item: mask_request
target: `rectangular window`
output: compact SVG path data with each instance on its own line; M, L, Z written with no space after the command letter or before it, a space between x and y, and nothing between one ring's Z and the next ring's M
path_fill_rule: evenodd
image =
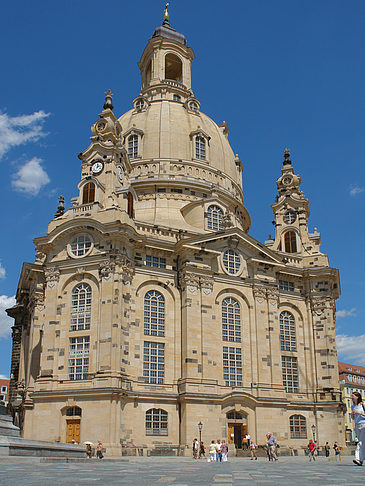
M149 255L146 255L146 266L148 266L158 268L166 268L166 260L165 258L157 257L153 257Z
M164 343L144 342L143 374L144 379L145 383L158 384L163 384L164 380Z
M223 349L223 376L226 386L242 386L242 352L241 348L237 348L225 346Z
M69 359L69 380L80 380L87 379L88 370L89 362L89 354L90 336L82 336L70 338Z
M282 356L282 370L283 384L285 388L288 393L298 393L298 371L297 358L295 357Z
M290 291L294 291L294 283L292 282L287 281L279 280L279 289L281 290Z
M1 389L1 393L7 393L7 386L2 386Z

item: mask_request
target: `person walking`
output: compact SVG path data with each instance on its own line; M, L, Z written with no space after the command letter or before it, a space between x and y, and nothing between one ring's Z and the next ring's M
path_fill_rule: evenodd
M355 458L353 461L357 466L362 466L365 458L365 407L362 398L361 394L358 392L353 392L351 396L352 402L352 411L351 415L354 421L355 425L355 431L359 444L361 444L359 450L359 459Z
M96 450L96 454L99 459L102 459L104 457L103 454L103 446L101 441L98 441L98 444Z
M228 458L227 459L228 453L228 444L224 441L226 440L222 440L221 448L222 458L222 462L227 462Z
M203 456L204 458L206 457L205 454L205 448L204 443L202 440L199 445L199 458L200 460Z
M335 454L335 456L336 460L337 460L340 453L339 448L337 441L335 441L333 447Z
M221 445L220 440L217 440L216 445L216 452L217 450L216 458L216 462L222 462L222 456Z
M276 453L277 441L275 437L271 433L267 433L266 438L267 436L267 443L269 454L269 461L271 457L271 460L278 461L278 458Z
M330 447L328 442L327 441L324 447L325 453L325 457L329 457L330 453Z
M196 459L198 458L199 443L197 439L195 438L193 441L192 448L193 454L193 458Z
M257 460L256 452L257 446L254 441L250 440L250 449L251 459L249 460Z
M242 444L244 450L248 449L248 442L247 435L246 435L243 437Z
M216 460L216 445L214 441L213 439L209 447L209 462L215 462Z
M316 446L315 442L311 439L310 439L307 447L308 447L309 462L313 461L311 460L315 461L315 456Z
M92 455L92 448L90 443L89 442L86 446L86 453L88 458L91 459Z

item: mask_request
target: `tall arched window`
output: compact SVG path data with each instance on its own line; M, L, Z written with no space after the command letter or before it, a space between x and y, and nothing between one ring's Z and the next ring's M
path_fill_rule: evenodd
M293 231L287 231L284 236L284 240L285 252L291 253L295 253L297 252L297 248L296 233Z
M241 333L240 312L240 308L239 304L234 298L228 297L223 300L222 305L222 339L225 341L241 342Z
M136 135L130 135L128 138L128 156L131 158L137 158L138 156L138 136Z
M159 291L151 290L145 294L144 301L144 334L147 335L163 337L164 336L165 322L165 300L163 296Z
M131 218L135 217L134 216L134 203L133 196L131 192L129 192L128 195L128 207L127 209L128 215Z
M82 409L80 407L76 406L72 407L67 408L66 412L66 416L81 416L82 414Z
M286 311L280 313L280 342L282 351L296 351L296 335L295 320L292 314Z
M307 438L306 418L304 416L300 415L293 415L289 417L290 425L290 437L294 439L297 438Z
M72 303L71 326L71 331L90 329L91 302L92 296L91 286L85 283L81 283L74 288L72 292Z
M206 158L206 142L204 138L200 136L196 136L195 141L195 158L203 160L207 159Z
M208 207L207 214L207 229L218 231L223 230L222 221L223 216L223 212L221 208L215 205L212 205Z
M145 423L146 431L146 435L168 435L168 414L165 410L161 409L149 409L146 413L146 419Z
M82 204L87 204L95 201L95 184L91 182L89 182L83 187L83 191Z
M174 54L171 54L171 53L166 55L165 60L165 79L173 80L178 82L182 82L182 62L180 58Z

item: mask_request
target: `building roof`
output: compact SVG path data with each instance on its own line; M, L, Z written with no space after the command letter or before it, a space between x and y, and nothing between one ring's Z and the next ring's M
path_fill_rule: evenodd
M354 386L358 387L365 386L365 367L354 364L346 363L338 361L338 365L339 371L339 376L340 380L344 380L345 383ZM360 378L360 383L356 380L354 380L354 376ZM351 377L351 379L348 378Z

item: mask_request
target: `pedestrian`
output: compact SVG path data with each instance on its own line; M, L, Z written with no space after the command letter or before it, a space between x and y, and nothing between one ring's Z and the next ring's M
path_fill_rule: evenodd
M216 445L214 441L213 439L209 447L209 462L215 462L216 460Z
M88 458L91 459L92 455L92 448L90 443L86 444L86 453Z
M216 462L222 462L222 456L221 445L220 440L217 440L216 445L216 452L217 450L216 458Z
M199 443L197 439L195 438L193 441L192 448L193 454L193 458L196 459L198 458Z
M336 460L337 460L340 453L339 448L337 441L335 441L333 447L335 454L335 456Z
M312 458L314 462L315 460L315 456L316 446L315 442L311 439L310 439L307 448L308 448L309 462L311 462Z
M98 458L101 459L104 457L103 454L103 446L101 441L98 441L98 444L96 449L96 453Z
M242 443L243 449L246 450L248 449L248 441L247 436L246 434L243 438Z
M365 407L362 398L361 394L358 392L353 392L351 396L352 402L352 411L351 415L354 421L355 425L355 431L360 447L359 454L359 458L352 461L358 466L362 466L365 458Z
M250 434L246 434L246 436L248 448L250 448L250 443L251 439Z
M269 459L276 461L274 462L278 461L278 458L276 452L277 445L277 441L275 437L271 433L267 433L266 438L267 436L267 443L269 454Z
M251 460L257 460L256 452L257 446L254 441L250 440L250 448Z
M329 457L330 453L330 447L328 442L327 441L324 448L325 450L325 457Z
M228 458L227 459L228 453L228 444L224 441L226 440L222 440L221 448L222 458L222 462L227 462Z
M206 457L205 454L205 449L204 442L202 441L200 441L199 448L199 458L200 460L203 456L204 458Z

